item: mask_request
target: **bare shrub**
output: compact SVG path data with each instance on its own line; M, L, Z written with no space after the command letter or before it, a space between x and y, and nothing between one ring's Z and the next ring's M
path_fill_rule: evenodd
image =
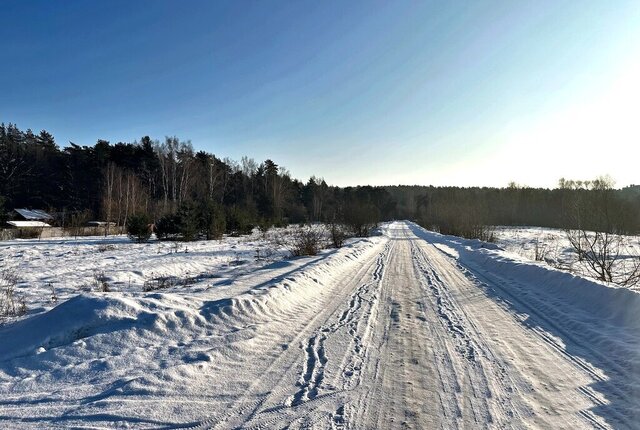
M114 245L108 244L102 244L98 246L98 252L102 252L111 251L116 249Z
M172 247L173 253L178 253L180 250L181 246L180 242L176 241L174 241Z
M624 235L623 218L626 212L621 202L615 195L611 178L605 177L590 181L576 194L569 205L568 215L573 227L566 230L566 236L577 255L578 261L582 262L597 279L607 282L611 282L623 286L633 286L640 283L640 255L635 254L632 248L628 246Z
M48 282L47 285L51 291L50 301L53 303L57 303L58 301L58 297L54 286L52 282Z
M0 318L5 317L21 315L26 313L26 303L23 298L17 297L16 290L19 278L16 272L9 269L0 271Z
M298 234L291 253L295 256L301 256L308 255L312 256L317 254L321 248L321 238L319 234L311 230L306 230L308 231L303 231Z
M142 292L147 292L164 289L171 288L178 286L185 287L185 288L190 286L201 279L198 276L194 277L187 275L183 277L171 276L165 276L155 277L151 279L145 280L142 287Z
M548 252L548 245L543 242L541 242L537 237L534 242L534 257L535 261L546 261L546 257Z
M341 224L335 223L331 223L329 226L329 230L331 241L332 246L335 248L339 248L343 246L345 241L349 236L349 235L345 226Z
M495 233L492 227L485 225L480 224L476 224L471 226L467 231L463 232L463 237L471 239L479 239L479 240L492 243L496 241Z
M143 284L142 291L147 292L163 289L175 286L172 278L168 277L159 277L149 280L145 280Z
M551 266L561 270L570 270L570 265L561 258L560 253L558 239L556 236L549 234L545 235L541 235L535 238L534 242L533 257L536 261L540 261L545 262Z
M18 301L18 311L17 315L25 315L27 312L26 300L21 296Z
M607 282L611 282L623 286L633 286L640 283L640 255L633 255L633 251L627 244L624 236L617 234L605 232L592 232L584 230L566 230L567 237L578 257L579 261L583 262L593 275L598 279Z
M275 250L271 248L267 248L263 249L257 248L256 251L255 257L255 261L259 262L264 260L268 260L272 259L275 253Z
M92 288L94 291L105 292L110 292L111 290L110 286L108 282L108 278L105 275L104 271L100 271L94 270L93 275L92 284Z
M304 226L298 226L292 233L288 234L283 233L275 236L273 240L275 245L286 248L290 252L292 256L312 256L317 255L319 251L325 247L326 243L326 233L324 228L320 226L306 225Z

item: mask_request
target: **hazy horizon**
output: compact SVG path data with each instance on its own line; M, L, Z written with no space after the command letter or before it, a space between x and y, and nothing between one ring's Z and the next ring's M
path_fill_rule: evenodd
M97 139L131 142L147 134L156 140L175 135L200 149L237 160L246 155L259 161L269 158L289 169L293 177L304 180L315 174L333 185L444 185L505 187L511 181L527 186L554 188L559 178L588 179L609 174L619 187L639 183L640 129L636 126L640 85L640 4L632 1L617 2L615 9L604 2L469 3L297 2L188 2L189 8L174 2L51 3L10 1L3 5L4 21L0 38L6 61L0 73L4 94L0 107L0 121L52 133L59 145L94 145Z

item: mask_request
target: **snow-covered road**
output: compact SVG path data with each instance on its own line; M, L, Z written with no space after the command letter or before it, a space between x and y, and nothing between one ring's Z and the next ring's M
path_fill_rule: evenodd
M310 260L301 259L243 276L228 286L206 290L190 297L168 294L80 296L44 314L0 330L0 345L21 335L18 357L5 346L0 346L0 418L11 427L29 427L264 428L640 428L640 339L637 292L613 289L541 267L515 264L478 242L458 240L428 232L406 221L384 225L382 235ZM54 329L66 306L80 309L81 328L70 323ZM56 332L44 339L31 333L39 329ZM571 299L579 287L584 295ZM92 323L95 314L100 324Z
M356 274L350 273L338 282L340 288L300 335L303 348L281 366L275 365L271 369L278 378L267 377L259 380L249 408L237 404L229 409L228 422L218 414L210 423L214 427L277 427L292 423L294 427L397 428L456 428L509 427L568 428L607 427L607 422L594 411L608 402L589 385L605 380L598 370L568 353L551 334L534 329L522 321L538 315L523 315L486 293L468 272L427 240L419 239L407 225L391 224L386 230L389 240L367 259ZM639 426L633 417L609 410L617 425Z

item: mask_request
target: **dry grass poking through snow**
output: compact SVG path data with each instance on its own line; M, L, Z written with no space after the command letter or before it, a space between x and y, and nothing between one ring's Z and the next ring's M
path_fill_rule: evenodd
M330 230L321 225L293 226L285 228L273 228L260 233L257 228L251 236L225 237L221 240L178 242L152 240L146 243L133 243L126 236L67 238L51 238L39 240L10 240L0 242L0 267L4 268L0 274L0 317L15 317L25 313L31 315L43 312L79 293L88 292L108 293L113 292L127 292L142 293L154 290L196 292L291 256L315 255L332 244Z

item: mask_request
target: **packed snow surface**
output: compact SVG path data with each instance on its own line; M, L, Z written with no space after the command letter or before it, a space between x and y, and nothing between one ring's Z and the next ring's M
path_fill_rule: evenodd
M91 243L72 245L63 241L18 241L0 245L1 263L19 268L24 295L30 283L44 295L48 276L57 282L61 297L56 307L43 299L29 315L0 326L0 428L487 428L640 428L640 293L618 289L518 258L494 245L435 234L406 221L384 225L379 236L350 242L347 246L312 257L263 261L247 258L261 242L190 243L188 252L173 252L168 244ZM153 275L188 276L189 280L158 291L142 292L139 285ZM111 292L78 291L98 266L113 286Z

